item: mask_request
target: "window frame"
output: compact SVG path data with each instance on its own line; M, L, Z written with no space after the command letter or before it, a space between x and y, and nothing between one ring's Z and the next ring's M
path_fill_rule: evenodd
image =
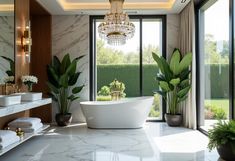
M90 33L89 39L90 37L89 43L90 49L89 54L90 52L89 59L89 72L90 70L89 79L89 100L93 102L96 98L96 90L97 92L96 83L96 78L97 74L96 67L96 47L95 43L96 39L96 23L95 23L97 19L99 20L104 18L104 16L102 15L91 15L89 19L89 35ZM140 60L139 65L140 66L139 73L140 79L139 77L140 83L139 85L140 89L140 96L143 96L143 46L142 42L143 38L143 34L142 32L143 28L142 25L143 19L161 19L162 23L162 55L165 59L166 57L166 32L167 26L166 19L166 15L129 15L130 19L138 19L140 23L140 39L139 43L140 47L139 60ZM166 112L166 105L165 101L161 101L162 103L162 115L161 119L157 120L150 120L148 121L164 122L165 120L164 115Z
M200 66L201 54L200 52L202 47L201 35L204 31L205 30L201 28L204 24L203 20L201 16L201 9L206 6L207 7L214 4L217 0L205 0L200 2L196 7L195 5L196 17L196 67L196 86L199 88L196 88L196 97L197 117L197 129L206 135L208 135L208 131L206 131L200 127L201 119L205 116L201 116L201 108L202 110L201 104L202 102L201 97L201 93L200 89L201 84L200 79L201 79L200 74L201 74L200 70ZM234 104L235 100L234 90L235 78L233 78L234 72L235 63L234 56L235 49L234 48L235 43L234 36L235 38L234 24L235 8L234 3L235 0L229 0L229 120L235 119L234 115L235 113Z

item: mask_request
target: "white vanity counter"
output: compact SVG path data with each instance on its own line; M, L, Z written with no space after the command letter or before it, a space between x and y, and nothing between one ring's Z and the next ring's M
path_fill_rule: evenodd
M21 102L21 104L11 105L13 106L0 107L0 117L2 117L13 114L24 111L32 109L38 107L52 103L52 99L50 98L43 98L43 99L30 102Z
M13 114L24 111L28 110L45 105L52 103L52 99L50 98L42 98L44 99L28 102L22 102L19 104L4 107L0 107L0 117L2 117ZM37 132L31 133L25 133L25 136L21 138L21 140L20 141L13 144L1 150L0 151L0 156L17 146L21 144L27 140L31 138L44 130L50 126L48 125L42 125L44 126L36 131Z

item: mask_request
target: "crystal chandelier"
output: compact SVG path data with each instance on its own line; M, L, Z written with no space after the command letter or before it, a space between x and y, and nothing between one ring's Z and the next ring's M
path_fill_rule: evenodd
M101 23L98 27L98 31L101 38L107 40L107 43L110 45L124 45L126 42L126 40L131 39L134 35L135 31L135 27L134 24L129 21L129 18L127 14L125 13L123 13L123 6L124 0L109 0L109 1L111 5L110 13L107 13L105 16L104 21L106 22Z

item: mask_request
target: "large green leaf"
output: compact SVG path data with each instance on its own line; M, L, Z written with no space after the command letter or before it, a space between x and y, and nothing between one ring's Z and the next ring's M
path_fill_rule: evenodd
M187 53L183 58L180 63L179 66L181 71L185 69L189 68L190 64L191 66L192 58L192 53Z
M156 80L159 81L166 81L165 77L162 73L158 73L156 77Z
M184 79L186 80L181 81L180 86L181 88L185 88L185 87L189 86L189 79Z
M71 62L69 54L66 54L63 59L60 67L60 73L63 74L64 74L69 66L70 66Z
M66 71L67 75L69 75L70 76L75 74L77 66L77 60L73 60L71 64L67 67Z
M53 93L48 93L49 97L51 97L53 101L54 101L58 102L58 99L56 95L52 92Z
M156 53L152 52L152 56L153 58L156 62L157 63L160 70L163 74L165 74L164 71L164 70L163 66L162 61L158 55Z
M79 91L80 93L84 86L83 84L82 86L76 87L72 89L72 93L75 94L79 93Z
M8 76L14 76L14 74L11 70L7 70L6 73Z
M74 58L78 61L84 57L86 56L84 55L82 55L76 58Z
M178 75L181 71L180 68L180 57L181 59L180 51L177 49L175 49L172 55L170 62L170 68L174 75Z
M189 78L189 74L192 72L187 68L188 69L184 69L180 74L180 79L183 80L188 79Z
M68 84L70 85L68 86L72 86L75 85L77 81L79 76L81 73L82 72L78 72L74 74L75 75L70 76Z
M164 71L164 74L167 81L170 81L171 80L173 75L170 69L170 67L166 60L164 59L166 58L160 57L163 67Z
M58 77L56 70L55 72L55 68L53 68L50 64L49 66L48 64L47 69L50 75L53 79L54 81L58 82L59 78L59 75Z
M51 91L55 93L56 94L57 94L59 93L59 89L49 82L47 82L47 84Z
M14 62L13 60L5 56L1 56L1 57L9 62L9 63Z
M69 78L67 74L66 73L64 74L59 78L59 82L60 86L65 87L63 88L68 88L68 80Z
M79 97L74 95L70 95L68 98L71 102L79 98L81 97Z
M165 100L166 97L166 92L159 90L154 90L153 93L161 95Z
M170 84L174 85L172 86L177 86L180 82L180 78L174 78L176 79L172 79L170 82Z
M10 66L10 70L6 71L6 74L9 76L15 76L15 64L14 60L11 59L7 57L3 56L1 56L2 58L8 61Z
M76 96L72 94L68 97L66 98L70 100L71 100L71 99L75 97Z
M179 98L178 100L178 104L179 103L186 100L188 97L186 94L183 98Z
M191 87L189 86L186 87L178 92L177 95L180 99L181 98L185 97L188 93Z
M167 92L171 90L167 82L163 81L161 81L160 80L159 85L161 88L163 90Z
M56 75L60 75L60 69L61 63L58 57L56 56L54 56L52 62L53 68L54 68L56 73L58 74Z

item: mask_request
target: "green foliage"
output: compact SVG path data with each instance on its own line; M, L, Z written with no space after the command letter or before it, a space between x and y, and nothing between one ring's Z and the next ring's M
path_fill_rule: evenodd
M183 58L180 53L179 49L175 49L172 55L169 63L161 56L156 55L158 54L152 53L152 55L154 60L156 61L161 72L159 76L159 73L156 78L161 89L156 91L158 94L162 95L165 100L167 101L168 105L168 109L169 113L174 115L178 113L179 113L179 109L178 104L183 101L187 99L187 95L191 87L189 79L189 73L190 75L189 66L191 65L192 59L192 53L187 53Z
M110 88L107 86L103 86L98 93L98 96L110 96Z
M107 101L109 98L110 97L112 96L113 92L119 92L120 97L124 98L126 95L125 91L124 93L125 89L125 85L124 83L119 81L116 79L114 79L110 84L109 82L109 87L107 86L103 86L98 93L97 101L103 101L101 100ZM103 96L107 96L108 97L103 97Z
M116 91L118 91L123 92L125 89L125 84L124 83L119 81L116 79L115 79L109 84L110 88L109 86L111 92Z
M105 42L101 40L97 40L97 64L99 65L104 64L108 65L115 64L138 64L139 62L139 54L138 50L136 50L132 52L125 53L121 50L117 50L117 49L106 46L105 47ZM154 63L154 60L152 58L151 52L154 52L160 54L160 52L159 48L152 45L147 45L149 46L144 46L143 51L143 63L146 64L150 64Z
M229 94L229 65L227 64L206 64L204 70L205 68L205 78L204 76L205 82L210 82L210 86L209 90L206 91L205 96L206 99L215 98L228 98ZM207 89L208 87L208 83L205 83L205 84L204 88Z
M74 86L79 78L80 72L76 72L78 62L83 56L78 57L71 61L70 58L69 54L66 54L62 60L61 62L58 58L58 57L54 56L51 64L47 66L47 70L48 80L47 84L50 89L50 95L52 96L53 100L57 102L59 111L61 114L65 114L69 113L71 103L79 98L77 95L83 89L84 85L80 86Z
M233 120L232 120L228 122L224 121L220 121L215 125L213 129L209 130L208 135L209 139L209 143L208 146L209 150L211 150L222 145L224 145L228 143L233 148L233 152L235 155L235 121Z
M160 115L160 98L158 94L155 94L154 97L154 101L149 114L149 117L159 117Z
M112 99L110 95L108 96L104 96L100 95L98 96L97 96L96 100L99 101L111 101Z
M205 108L205 118L208 119L212 119L223 120L227 119L227 115L224 109L222 108L220 108L214 105L206 105Z
M140 95L139 83L139 65L127 64L123 65L119 64L115 65L97 65L97 89L101 89L102 87L103 86L108 85L115 78L122 81L125 85L126 89L125 90L126 95L129 97L136 97ZM149 96L153 95L153 92L152 92L154 88L158 88L154 80L156 73L157 70L158 72L158 68L156 64L144 64L143 67L143 95Z
M115 78L122 80L126 87L125 93L130 97L134 97L139 96L139 65L126 64L126 65L119 64L115 65L97 65L97 89L101 89L102 86L107 85ZM228 82L229 66L226 64L221 65L215 64L210 64L205 65L206 72L210 69L210 73L205 72L205 78L206 82L210 81L211 87L209 91L205 95L206 99L214 98L212 99L221 98L228 98ZM154 79L161 80L165 80L164 76L157 71L159 70L156 64L143 64L143 95L152 95L153 89L158 88L158 83L157 85ZM181 73L183 81L181 81L180 85L182 88L189 86L189 79L186 79L190 71L184 70L187 71ZM186 73L185 76L182 75ZM156 73L158 73L157 75L156 77Z
M207 34L205 37L204 45L205 51L205 59L204 57L205 64L228 64L229 62L229 45L228 41L217 42L214 37L213 35ZM218 51L217 48L218 44L216 43L220 43L224 46L222 46L222 51Z
M11 59L7 57L3 56L0 56L7 61L8 61L8 62L10 65L10 70L7 70L6 73L8 76L15 76L15 62Z
M120 92L120 97L124 98L125 96L126 98L126 93L124 92L125 90L125 84L124 83L119 81L116 79L114 79L109 85L111 96L113 93L114 92Z

